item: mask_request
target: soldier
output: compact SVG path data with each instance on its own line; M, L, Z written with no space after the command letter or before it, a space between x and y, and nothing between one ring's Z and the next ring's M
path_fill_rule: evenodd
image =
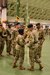
M37 23L36 25L37 27L35 35L36 33L36 37L38 41L38 45L37 49L36 58L40 60L41 57L42 46L45 39L44 36L44 30L41 28L40 23ZM39 64L40 66L39 70L42 70L43 68L42 64L41 63ZM40 62L41 62L42 61L40 61ZM38 62L37 61L37 63L38 63Z
M4 41L3 32L3 28L1 23L0 26L0 56L2 56L2 54L4 47Z
M10 56L11 55L11 51L12 39L13 38L12 34L11 25L9 24L7 29L6 30L5 34L6 32L6 44L7 52Z
M16 38L16 42L15 40L16 44L15 47L16 51L15 60L14 58L13 68L17 67L16 66L16 64L19 58L20 58L19 67L20 70L24 70L26 68L23 67L24 57L24 52L25 54L24 49L25 42L24 37L24 29L20 29L18 30L19 34Z
M37 28L37 33L38 45L38 51L39 59L41 56L42 46L45 39L44 36L44 31L42 27L41 29L40 23L38 23L36 24Z
M29 70L34 70L34 57L35 47L33 43L34 43L34 34L32 34L33 30L33 25L31 24L29 24L28 27L27 40L27 45L29 48L29 57L31 68L30 66Z
M15 45L14 40L15 42L17 35L18 37L18 30L20 27L20 23L18 22L17 21L14 25L13 31L12 36L13 34L12 44L13 52L13 56L15 56L16 52Z
M38 42L36 37L36 33L33 29L33 25L31 24L28 25L28 30L29 30L27 38L28 38L27 45L29 48L29 55L30 63L31 67L27 70L29 70L33 71L34 69L34 64L35 62L39 64L41 70L41 67L42 69L41 62L37 56L37 54Z

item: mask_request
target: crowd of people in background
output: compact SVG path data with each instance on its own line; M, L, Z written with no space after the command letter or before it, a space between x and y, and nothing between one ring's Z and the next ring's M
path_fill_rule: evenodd
M43 25L42 27L40 23L37 23L35 26L32 24L31 23L27 25L27 26L23 23L18 22L12 23L7 22L6 24L6 28L5 30L3 26L0 22L0 56L4 56L2 54L4 49L5 43L6 45L6 51L8 55L12 55L14 57L13 62L13 66L11 67L16 68L17 67L16 64L18 60L20 61L19 64L19 69L21 70L25 70L25 67L23 67L24 58L25 52L25 44L29 49L29 58L30 62L29 62L31 67L29 68L28 69L28 70L33 71L34 69L34 63L36 62L39 66L39 70L42 70L43 68L42 62L41 59L41 55L43 43L45 40L45 33L46 35L44 28L43 30ZM50 35L50 32L49 33Z

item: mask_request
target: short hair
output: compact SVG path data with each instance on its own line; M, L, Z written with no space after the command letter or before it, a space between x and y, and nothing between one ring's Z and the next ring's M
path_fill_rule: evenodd
M24 33L24 29L22 28L21 27L18 31L20 35L23 35Z
M31 28L33 27L33 24L27 24L29 25L26 27Z
M40 23L37 23L36 26L40 26Z

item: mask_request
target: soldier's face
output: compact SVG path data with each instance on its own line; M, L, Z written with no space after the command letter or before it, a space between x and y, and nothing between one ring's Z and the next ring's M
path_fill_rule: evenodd
M34 30L33 29L33 27L29 28L30 31Z
M40 25L39 26L38 24L37 29L40 29Z
M14 30L14 27L11 27L11 30Z
M17 25L16 28L19 29L20 27L20 25Z

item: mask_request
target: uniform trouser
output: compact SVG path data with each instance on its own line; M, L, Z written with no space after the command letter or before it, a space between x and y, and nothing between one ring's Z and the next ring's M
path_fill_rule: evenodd
M16 50L15 47L12 47L13 51L13 56L17 55L16 54Z
M11 41L6 41L6 43L7 53L10 53L11 51Z
M13 45L12 46L13 52L13 56L17 55L16 54L15 44Z
M24 48L21 50L16 50L16 55L14 60L16 61L14 62L17 62L19 58L20 60L19 65L22 66L24 61Z
M34 58L36 63L41 63L41 61L38 54L37 55L38 51L36 47L35 53L34 51L35 57Z
M37 53L38 57L39 56L40 59L41 57L42 45L39 45L37 49L38 50Z
M14 40L12 40L12 44L13 56L17 55L16 54L16 52Z
M4 41L0 42L0 56L2 54L4 47Z
M33 49L29 48L29 55L30 65L34 67L34 61L35 53L34 55L35 49L36 48Z
M29 54L30 64L33 68L34 66L34 62L39 63L41 63L41 61L40 61L38 56L37 53L37 49L35 48L33 49L29 48Z

